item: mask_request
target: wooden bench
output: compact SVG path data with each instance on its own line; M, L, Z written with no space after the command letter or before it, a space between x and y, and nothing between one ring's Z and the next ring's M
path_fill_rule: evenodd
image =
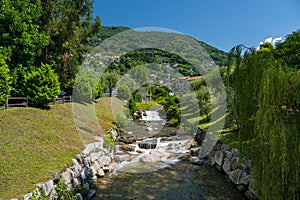
M28 106L28 102L27 97L9 97L7 100L6 105L5 103L5 108L8 108L10 106L26 106L26 107Z

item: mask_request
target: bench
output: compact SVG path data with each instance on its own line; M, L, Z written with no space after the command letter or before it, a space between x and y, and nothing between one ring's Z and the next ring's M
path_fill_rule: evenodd
M5 103L5 108L8 108L10 106L26 106L26 107L28 106L28 102L27 97L9 97L7 100L6 105Z

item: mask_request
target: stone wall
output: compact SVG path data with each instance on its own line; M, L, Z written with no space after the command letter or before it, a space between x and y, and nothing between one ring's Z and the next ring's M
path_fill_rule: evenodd
M59 181L61 181L66 185L68 190L77 188L81 188L81 194L79 191L76 195L78 200L81 199L91 199L95 195L96 191L94 187L99 177L103 177L107 172L111 172L117 166L113 159L113 151L110 151L103 146L103 138L99 137L95 143L88 144L82 152L81 154L76 155L70 164L60 172L54 173L52 179L43 183L37 184L37 188L32 192L25 195L19 199L25 200L29 200L31 196L41 199L41 191L51 200L55 200L58 198L56 189L55 188ZM11 200L18 200L16 198Z
M223 143L218 140L212 149L205 157L211 165L215 167L216 169L225 173L229 178L237 187L240 191L244 193L249 199L257 199L254 193L254 187L253 180L251 174L251 161L246 157L241 158L239 154L238 149L232 148L226 144L221 144ZM206 138L205 139L204 135L211 137L202 130L200 128L197 132L195 139L201 145ZM200 155L202 154L201 150L201 146L197 150L199 158L204 158ZM192 154L197 154L194 150Z

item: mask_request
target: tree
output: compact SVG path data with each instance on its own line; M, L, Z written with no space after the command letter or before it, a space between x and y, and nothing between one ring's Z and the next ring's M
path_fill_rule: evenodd
M51 65L46 64L42 64L42 66L28 73L25 77L24 90L27 95L29 101L30 100L33 104L33 105L38 107L45 108L49 103L54 101L59 93L60 92L60 88L57 73L56 75L54 71L51 67Z
M9 69L2 55L0 53L0 104L1 104L5 103L10 93L10 88L11 78L9 73Z
M293 34L288 35L285 41L281 43L276 44L276 47L274 52L274 56L276 59L280 59L284 61L287 65L289 68L296 69L300 69L300 47L299 49L300 43L300 30L297 31L292 33Z
M95 98L97 99L101 97L102 97L103 88L101 82L98 82L97 87L96 85Z
M126 85L121 85L118 89L117 91L118 95L118 97L122 98L120 99L128 100L130 98L131 94L131 92L128 86Z
M32 65L33 67L37 56L41 54L42 49L48 44L48 38L44 32L39 31L38 21L41 15L42 8L40 0L33 1L29 0L19 1L21 0L2 0L0 3L0 46L8 57L7 62L10 69L11 74L13 77L13 94L22 94L22 91L24 79L24 75L31 70Z
M118 73L114 70L113 71L109 71L104 73L101 78L102 78L102 80L104 87L106 87L109 92L109 96L111 97L112 95L113 87L114 89L119 79L119 77Z
M199 90L196 91L196 95L199 101L199 107L200 113L202 113L206 115L207 122L209 119L209 114L211 107L211 103L210 94L208 88L205 86L203 86L197 89Z
M99 17L94 18L93 13L93 0L42 0L43 14L40 19L39 24L41 26L41 30L47 33L50 38L50 42L44 50L43 55L39 58L41 63L42 62L54 64L55 69L59 76L59 80L64 91L71 80L74 80L78 70L78 67L82 62L84 58L84 54L90 50L89 42L88 40L90 36L99 32L101 21Z
M97 90L97 86L99 90L99 83L94 74L88 71L84 71L77 75L74 86L73 93L73 98L75 101L84 102L89 102L93 100L95 99L96 93L98 97L100 95L97 93L101 92Z

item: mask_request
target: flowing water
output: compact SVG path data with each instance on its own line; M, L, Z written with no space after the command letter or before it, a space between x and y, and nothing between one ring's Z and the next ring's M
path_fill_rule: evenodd
M107 176L100 179L96 196L94 199L109 199L113 200L120 199L155 199L186 200L190 199L219 200L242 200L246 198L226 176L209 165L204 161L199 166L186 161L181 161L181 158L188 154L190 145L193 139L193 135L177 134L175 129L164 127L158 115L155 111L151 111L144 117L143 122L137 125L133 124L129 127L132 136L138 138L144 139L133 144L136 150L129 152L124 152L118 145L116 151L116 155L128 158L118 162L118 164L114 172ZM143 129L140 127L148 127L150 125L152 129ZM160 136L152 137L159 133ZM164 137L160 135L166 135L169 137Z
M232 184L228 178L207 164L200 165L196 165L186 162L180 162L172 166L148 173L138 173L120 172L116 175L106 179L106 181L110 183L105 187L99 188L95 199L109 199L113 200L122 199L134 199L181 200L195 199L204 200L246 200L246 197L238 191L234 184Z

